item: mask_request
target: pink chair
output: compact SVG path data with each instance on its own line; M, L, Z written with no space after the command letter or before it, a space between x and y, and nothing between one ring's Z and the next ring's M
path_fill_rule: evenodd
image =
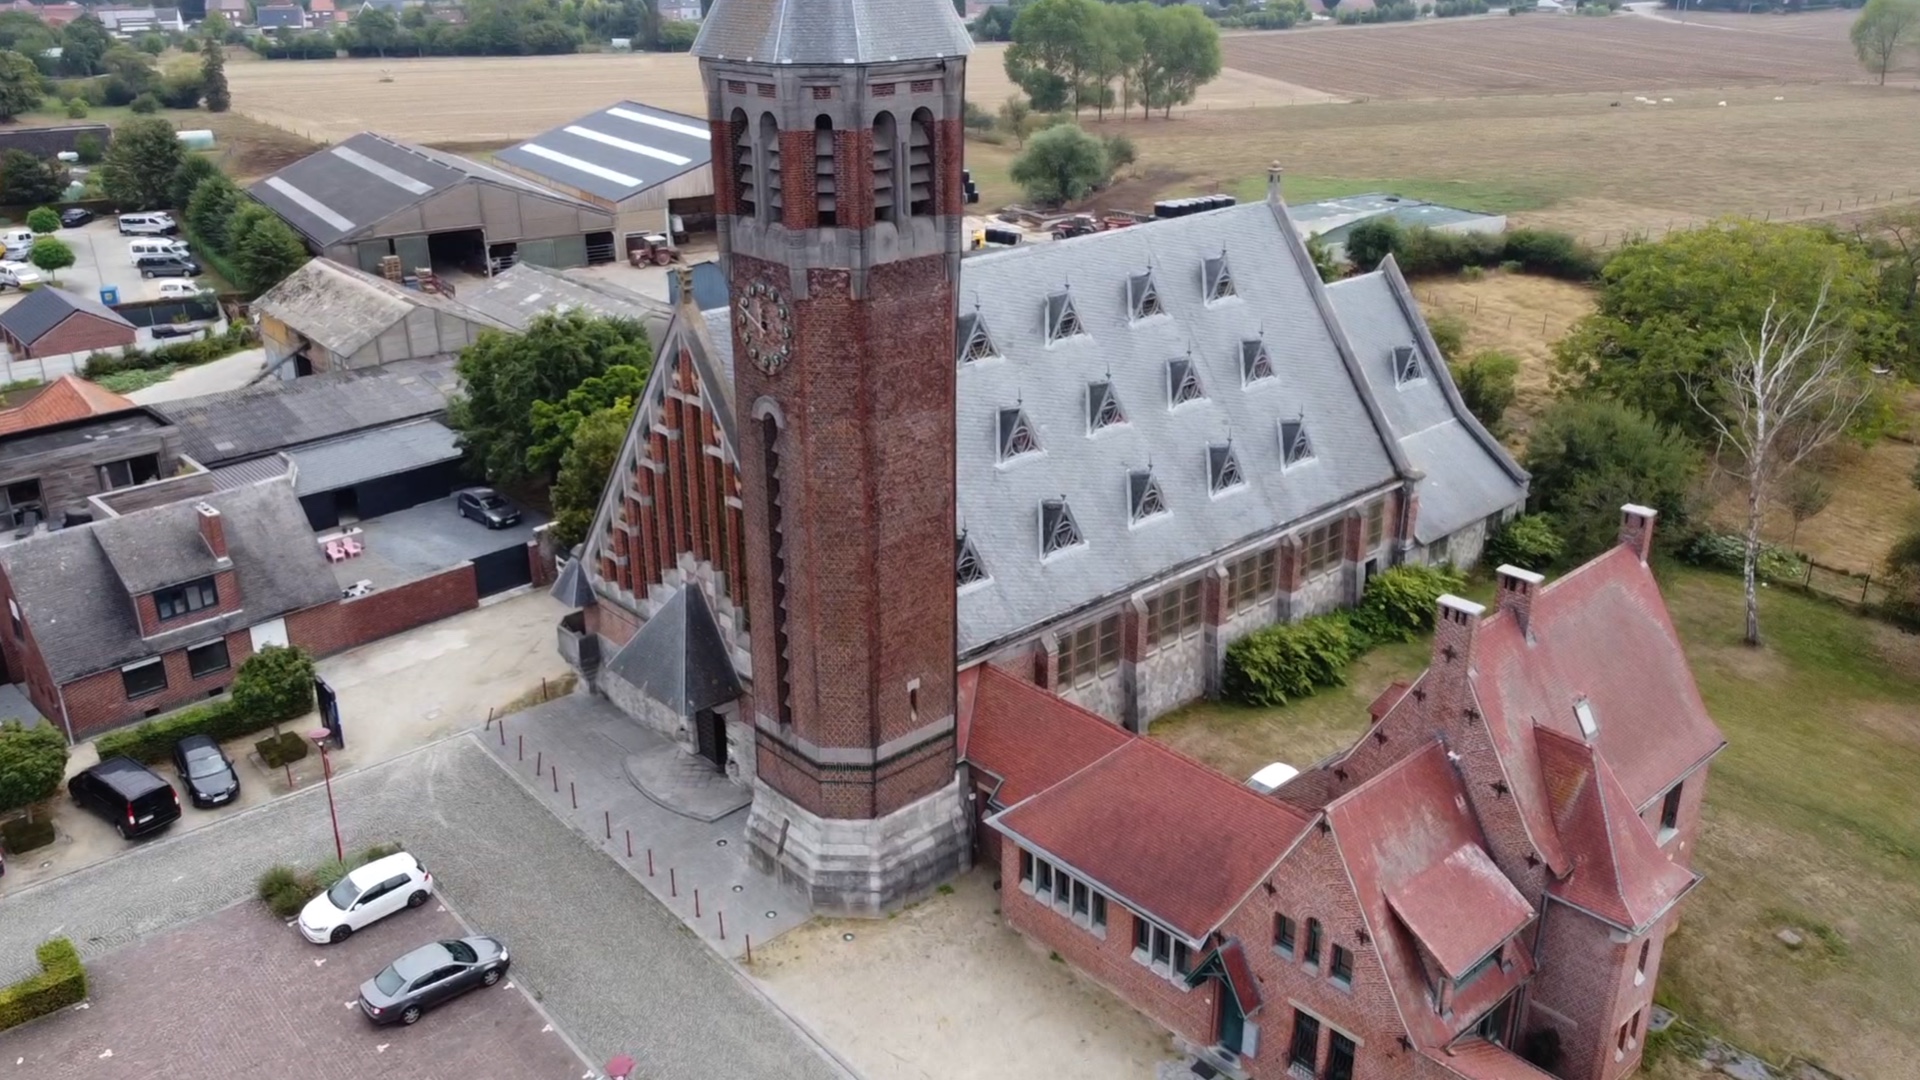
M364 551L364 545L360 542L352 538L347 538L342 541L342 544L346 557L350 558L360 556Z
M348 557L343 545L340 541L335 540L327 542L325 546L325 552L327 559L331 562L337 562L342 561Z

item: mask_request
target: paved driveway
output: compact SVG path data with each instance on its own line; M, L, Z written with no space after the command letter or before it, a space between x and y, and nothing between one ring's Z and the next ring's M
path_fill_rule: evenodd
M352 1006L359 984L401 953L426 942L470 933L440 903L394 916L336 946L314 947L255 902L246 902L98 961L90 969L91 996L86 1010L71 1009L6 1035L5 1048L16 1074L44 1080L145 1080L152 1077L271 1077L277 1080L339 1080L344 1077L379 1077L383 1080L464 1080L497 1076L528 1080L577 1080L587 1068L511 978L493 989L479 988L440 1006L411 1028L375 1028Z
M646 1080L708 1080L720 1076L768 1080L838 1080L842 1076L807 1037L653 899L635 879L544 810L467 734L343 777L334 785L349 846L398 839L422 858L465 918L512 943L515 980L534 994L589 1057L602 1061L622 1051L636 1053ZM247 897L259 872L275 861L308 861L331 851L325 795L311 789L0 899L0 980L11 981L32 967L32 946L49 932L71 936L89 962ZM336 1077L378 1075L342 1069Z

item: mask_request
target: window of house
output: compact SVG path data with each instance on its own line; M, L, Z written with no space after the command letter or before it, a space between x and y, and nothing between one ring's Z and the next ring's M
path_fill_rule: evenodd
M1353 973L1353 956L1349 950L1335 943L1330 949L1329 966L1329 976L1333 982L1344 988L1351 988Z
M1638 957L1636 970L1635 985L1639 985L1644 982L1647 965L1650 957L1651 939L1643 941Z
M1312 576L1338 567L1342 560L1342 523L1336 520L1308 530L1300 539L1303 557L1302 567L1304 575Z
M1130 525L1136 525L1169 512L1164 496L1152 472L1148 470L1130 470L1129 477L1129 513Z
M1276 595L1276 566L1275 551L1270 549L1248 555L1229 563L1227 588L1229 607L1236 614L1271 600Z
M1305 943L1302 958L1304 963L1311 965L1319 964L1322 935L1322 926L1318 920L1310 918L1306 923Z
M132 700L162 691L167 687L167 676L164 664L159 657L121 669L127 699Z
M990 576L968 536L963 532L956 537L956 565L957 587L964 588L970 585L989 580Z
M1334 1030L1330 1035L1326 1068L1322 1080L1352 1080L1357 1047L1353 1040Z
M217 605L218 599L215 580L210 577L154 592L154 597L158 618L164 621Z
M230 661L227 644L223 638L188 649L187 656L191 677L198 678L228 669L230 665Z
M1283 467L1289 467L1313 460L1315 456L1311 440L1308 435L1302 419L1281 421L1281 442L1283 457Z
M1086 541L1067 502L1062 498L1042 500L1040 508L1041 552L1043 559L1084 545Z
M1309 1075L1316 1069L1320 1026L1318 1019L1300 1010L1295 1010L1292 1035L1288 1055L1289 1064L1307 1070Z
M1291 959L1295 951L1297 925L1293 919L1283 914L1276 913L1274 917L1274 949L1285 957Z
M1630 1039L1628 1023L1623 1022L1618 1029L1616 1041L1616 1061L1628 1049Z
M12 632L15 639L20 640L24 638L23 623L20 608L15 600L9 597L9 612Z
M1366 546L1368 550L1376 549L1384 539L1386 523L1386 499L1378 499L1368 506L1366 518Z
M1676 833L1680 811L1683 788L1683 784L1676 783L1666 794L1662 806L1658 840L1663 844Z
M1119 661L1121 618L1116 614L1086 625L1061 636L1059 646L1059 680L1062 686L1073 688L1085 686L1117 670Z
M5 505L0 505L0 512L7 524L17 527L34 524L45 519L44 503L39 482L36 478L7 484L0 493Z
M1031 890L1036 899L1083 927L1103 933L1107 924L1107 904L1104 895L1068 872L1026 851L1021 851L1021 887Z
M1428 548L1428 559L1430 564L1434 566L1451 565L1451 536L1439 538L1431 543Z
M1042 448L1035 429L1021 407L999 409L998 431L1000 448L999 461L1004 462L1020 456L1040 452Z
M1166 977L1183 979L1191 970L1191 955L1187 945L1166 929L1137 914L1134 918L1135 935L1133 957L1138 962L1151 968Z
M160 478L159 456L149 454L96 466L102 490L111 490L149 482Z
M1197 580L1162 592L1146 599L1146 611L1149 647L1156 648L1178 639L1191 637L1198 632L1201 621L1201 582Z

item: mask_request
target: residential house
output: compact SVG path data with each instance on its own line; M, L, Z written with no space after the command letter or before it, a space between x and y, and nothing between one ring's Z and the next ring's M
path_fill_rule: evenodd
M333 0L309 0L307 7L309 20L309 25L317 29L325 29L346 21L348 16L337 8Z
M287 31L304 29L308 26L306 10L298 5L262 5L255 9L255 23L262 31Z
M37 288L0 314L0 340L19 358L35 358L118 348L135 344L136 328L121 315L92 298L55 287Z
M216 13L220 14L230 26L249 25L253 20L252 14L253 6L248 0L208 0L206 8L209 15Z
M77 3L50 3L46 4L31 5L32 12L51 28L58 29L80 17L89 13L89 9L84 5Z
M130 404L125 409L53 420L49 414L77 412L79 403L59 404L68 392L49 388L54 396L43 413L33 402L0 415L0 422L13 424L0 438L0 529L11 530L7 536L23 535L43 524L56 528L69 521L86 521L94 513L88 502L93 496L175 475L184 467L180 431L152 410ZM86 407L104 404L90 394Z

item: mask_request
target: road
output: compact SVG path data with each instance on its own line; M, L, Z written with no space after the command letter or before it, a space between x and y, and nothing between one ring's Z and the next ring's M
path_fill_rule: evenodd
M812 1041L647 893L644 887L542 808L467 734L338 778L335 788L347 845L402 841L433 872L449 898L478 930L512 942L515 976L552 1013L563 1031L596 1060L633 1052L648 1080L708 1080L714 1076L843 1080L843 1075ZM0 899L0 980L11 981L31 967L33 946L47 934L65 934L87 959L205 916L249 895L258 874L274 861L311 862L332 852L325 794L309 789L197 830L147 843L119 857Z
M253 348L201 365L181 370L171 378L127 395L130 400L143 405L235 389L248 385L261 374L265 359L265 349Z

